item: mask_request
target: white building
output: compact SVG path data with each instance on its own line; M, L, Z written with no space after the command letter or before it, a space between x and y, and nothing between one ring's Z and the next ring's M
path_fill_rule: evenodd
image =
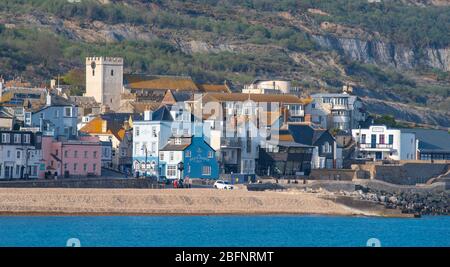
M153 112L145 112L144 121L133 121L133 171L141 174L145 174L153 176L160 176L159 163L159 152L168 142L171 137L191 137L193 132L192 129L193 125L191 115L189 112L181 112L178 110L172 110L167 106L163 106Z
M323 128L328 129L334 128L346 131L359 127L361 123L366 120L366 114L363 107L363 103L355 96L344 93L335 94L329 93L311 94L312 102L306 106L306 114L311 114L311 122L318 125Z
M38 178L42 177L43 173L42 164L43 166L41 143L42 145L42 137L41 133L35 133L28 131L0 131L0 179Z
M290 81L282 80L255 80L249 85L244 86L243 90L242 88L242 93L257 94L289 94L291 90L291 83Z
M357 144L356 154L357 158L361 158L377 160L416 160L416 138L414 133L402 131L401 129L389 129L385 126L370 126L369 129L352 129L352 135Z
M97 102L109 107L112 110L118 110L120 106L121 94L123 91L123 58L103 57L86 57L86 91L85 96L94 97Z

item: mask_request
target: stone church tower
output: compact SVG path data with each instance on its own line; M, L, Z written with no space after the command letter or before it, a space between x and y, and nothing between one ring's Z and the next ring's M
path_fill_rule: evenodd
M93 96L97 102L108 107L112 110L118 110L120 106L121 95L123 88L123 58L101 57L86 57L86 91L85 96Z

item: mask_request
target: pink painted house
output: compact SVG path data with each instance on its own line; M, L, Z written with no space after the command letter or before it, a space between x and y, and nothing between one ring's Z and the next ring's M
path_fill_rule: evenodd
M53 137L47 136L42 137L42 152L45 163L45 170L50 172L53 176L56 172L59 177L76 177L99 176L101 175L101 164L102 156L101 152L102 146L100 141L97 137L91 136L81 136L74 140L55 140Z

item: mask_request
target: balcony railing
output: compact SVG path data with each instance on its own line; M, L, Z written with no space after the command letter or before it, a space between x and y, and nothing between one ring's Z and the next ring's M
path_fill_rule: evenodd
M369 148L378 149L393 149L393 144L389 144L369 143L365 143L363 144L359 144L360 148L371 149Z

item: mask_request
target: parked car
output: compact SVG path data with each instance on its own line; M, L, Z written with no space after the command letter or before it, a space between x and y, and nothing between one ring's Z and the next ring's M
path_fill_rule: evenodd
M217 180L214 184L214 188L219 189L231 190L234 189L234 186L225 181L221 180Z

